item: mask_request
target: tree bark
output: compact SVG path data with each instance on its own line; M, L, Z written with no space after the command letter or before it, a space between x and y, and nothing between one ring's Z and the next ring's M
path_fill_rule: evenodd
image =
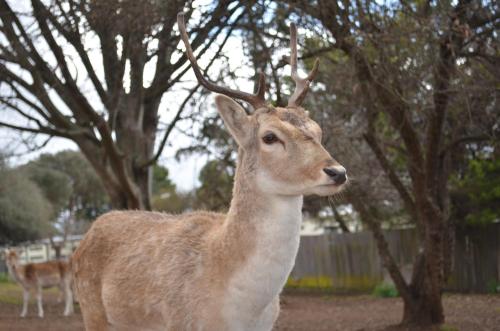
M441 290L434 292L435 286L432 286L430 281L431 277L428 272L428 265L426 262L426 252L421 252L417 257L413 267L412 281L409 287L411 296L411 300L404 300L403 318L401 323L407 325L429 326L442 324L444 321L444 314L441 297Z

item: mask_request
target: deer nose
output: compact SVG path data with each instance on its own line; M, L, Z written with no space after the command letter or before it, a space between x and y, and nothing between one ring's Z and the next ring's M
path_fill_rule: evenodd
M329 177L335 181L335 183L339 185L345 183L347 179L346 170L344 167L330 167L328 168L323 168L323 170Z

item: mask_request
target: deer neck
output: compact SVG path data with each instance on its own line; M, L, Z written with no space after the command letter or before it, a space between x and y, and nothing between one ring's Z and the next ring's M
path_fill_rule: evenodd
M233 313L240 318L243 311L247 311L250 319L263 310L279 295L293 266L299 245L302 201L302 196L283 196L265 193L259 190L251 161L244 158L240 149L231 206L226 221L226 235L234 248L228 258L238 259L238 263L229 280L227 297L228 319Z
M19 283L22 283L22 279L19 270L21 267L18 260L13 263L7 263L7 268L10 275L13 279L15 281Z

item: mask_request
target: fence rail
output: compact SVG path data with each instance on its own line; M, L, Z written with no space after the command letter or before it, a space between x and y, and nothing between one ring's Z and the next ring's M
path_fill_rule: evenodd
M294 268L288 283L288 287L309 287L338 292L362 292L371 291L378 283L391 281L384 270L377 250L375 241L369 231L350 234L327 234L316 236L302 237L300 247ZM500 283L500 223L477 228L458 229L455 234L455 243L453 271L447 285L447 290L463 292L492 292ZM411 275L412 265L419 248L418 238L415 229L406 230L392 230L384 232L391 252L401 269L404 277L408 280Z

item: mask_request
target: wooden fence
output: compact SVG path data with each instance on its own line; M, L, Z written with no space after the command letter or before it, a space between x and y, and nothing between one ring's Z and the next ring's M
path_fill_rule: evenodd
M370 232L360 232L351 234L330 234L302 237L300 247L294 268L288 283L288 287L317 288L337 292L364 292L371 291L378 283L391 281L384 270L373 238ZM500 222L485 227L461 229L456 231L455 238L454 270L447 285L448 290L463 292L493 292L500 284ZM416 231L412 229L406 230L393 230L384 232L391 252L399 265L405 278L410 279L413 261L419 247Z

